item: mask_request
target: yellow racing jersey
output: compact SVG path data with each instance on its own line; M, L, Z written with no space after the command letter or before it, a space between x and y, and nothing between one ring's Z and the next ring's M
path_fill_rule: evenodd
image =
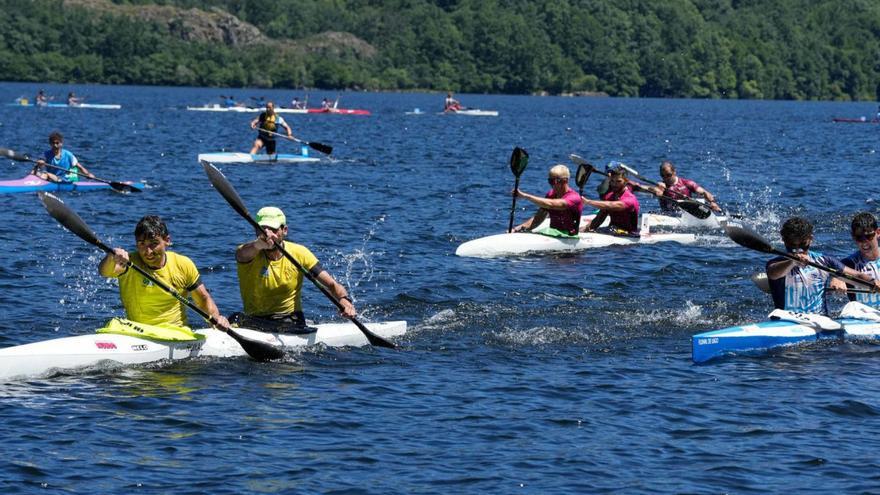
M291 313L302 310L301 299L301 290L304 276L289 259L283 256L278 260L270 261L264 252L260 252L254 259L247 263L237 263L240 292L243 304L244 313L251 316L265 316ZM304 269L314 273L316 267L320 269L318 260L312 252L304 246L284 240L284 248Z
M152 325L163 325L188 326L186 311L187 307L181 302L132 268L128 269L118 276L120 296L125 309L127 318L136 322ZM201 285L200 275L195 265L188 257L172 252L166 251L166 261L163 267L155 270L148 267L143 261L138 252L129 252L130 261L144 270L155 278L177 291L183 297L188 298L191 291Z

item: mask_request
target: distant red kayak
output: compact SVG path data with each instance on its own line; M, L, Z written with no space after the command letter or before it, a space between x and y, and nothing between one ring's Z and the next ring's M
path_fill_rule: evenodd
M861 118L833 118L831 121L841 123L861 123L876 124L880 123L880 120L876 119L868 119L863 117Z

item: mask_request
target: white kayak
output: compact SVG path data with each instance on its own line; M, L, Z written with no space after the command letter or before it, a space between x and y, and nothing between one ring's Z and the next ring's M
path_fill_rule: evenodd
M456 111L446 111L439 113L442 115L452 115L475 116L498 116L500 112L492 110L468 109L464 109Z
M695 234L679 233L647 233L640 236L618 235L607 233L593 232L579 233L577 237L559 237L528 232L522 233L503 233L480 238L463 243L455 251L456 256L487 258L505 256L514 256L529 253L562 253L618 245L651 244L661 242L677 242L683 244L690 244L696 242Z
M642 215L642 224L651 227L657 226L660 227L690 229L720 229L727 224L727 216L713 214L705 219L698 218L684 211L682 211L680 216L669 215L660 213L646 213Z
M205 340L172 342L154 340L118 334L91 334L61 338L0 349L0 382L18 378L46 376L61 371L69 371L105 365L117 366L141 364L203 356L210 357L230 357L247 355L240 345L224 332L213 329L202 329L195 332L205 336ZM336 347L347 346L363 346L368 344L366 337L353 323L327 323L314 325L315 332L304 334L274 334L245 329L235 329L239 333L250 338L264 341L290 348L320 344ZM373 332L387 339L403 335L407 329L406 321L364 323Z
M231 107L219 104L211 104L207 105L194 107L193 105L185 108L190 111L215 112L227 112L250 113L257 113L265 110L265 106L254 107L240 106L233 106ZM318 109L294 108L276 107L275 108L275 113L298 114L325 113L336 113L336 110L322 111ZM352 113L353 111L345 109L339 109L339 113Z
M321 161L318 157L309 156L308 147L304 146L300 154L276 154L272 155L264 154L254 154L235 152L223 152L199 154L198 160L213 163L244 164L263 164L286 163L311 163Z

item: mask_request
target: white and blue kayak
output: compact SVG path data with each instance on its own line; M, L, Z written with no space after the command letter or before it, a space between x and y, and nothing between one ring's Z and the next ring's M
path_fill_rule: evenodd
M33 107L58 108L71 108L94 109L121 109L121 104L106 104L82 103L71 105L64 103L48 103L35 105L34 103L10 103L6 106L25 107Z
M235 152L223 152L199 154L198 160L213 163L240 164L264 164L287 163L311 163L320 161L319 157L313 157L309 155L308 147L304 146L300 154L254 154Z
M531 254L546 254L563 253L619 245L653 244L660 242L677 242L683 244L690 244L696 242L696 235L687 233L647 233L640 236L618 235L609 233L593 232L580 233L576 236L559 236L530 232L504 233L480 238L462 243L455 251L456 256L485 258Z
M169 361L198 357L227 357L246 356L245 352L235 340L224 332L213 329L202 329L195 332L200 338L196 340L183 340L179 341L159 340L112 333L98 333L61 338L0 349L0 382L23 378L45 377L59 373L81 371L85 369L104 368ZM239 328L235 330L245 337L291 348L321 344L334 347L367 345L368 341L361 331L351 322L312 325L314 332L301 334L269 333ZM374 333L386 338L398 337L405 334L408 325L405 320L364 324Z
M869 341L880 341L880 313L857 302L851 302L842 310L840 318L833 320L824 316L796 314L776 309L770 316L772 320L743 325L697 334L692 337L692 358L695 363L701 363L725 356L744 355L762 355L774 350L826 340Z

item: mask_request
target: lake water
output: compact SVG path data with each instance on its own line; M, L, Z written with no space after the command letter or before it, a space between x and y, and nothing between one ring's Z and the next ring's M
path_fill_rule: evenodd
M524 146L532 156L520 188L545 193L547 168L575 152L598 164L620 159L653 178L661 159L669 159L776 245L782 220L797 213L814 220L819 249L842 257L854 249L847 230L853 213L875 206L878 125L832 124L831 117L873 115L874 103L657 100L458 95L464 105L500 111L499 118L438 116L443 94L342 93L340 107L371 109L372 116L286 116L298 137L335 146L333 159L304 165L226 165L221 167L252 212L269 203L287 212L292 239L310 247L330 272L348 286L364 321L407 319L410 328L398 351L373 348L312 348L289 354L282 362L258 364L248 359L204 359L148 367L93 371L0 385L1 493L10 493L607 493L880 493L880 346L846 344L803 347L763 357L739 357L697 366L690 360L690 337L697 332L765 319L773 305L748 279L768 258L738 246L718 232L703 233L695 243L600 249L572 255L487 259L460 258L452 254L461 242L506 230L513 182L507 161L513 146ZM283 102L306 94L288 91L44 85L60 99L71 90L95 103L120 103L123 110L4 108L0 120L0 145L33 155L43 152L52 129L65 133L65 146L101 178L145 180L144 194L70 193L62 197L106 243L132 248L134 224L147 213L166 217L176 250L193 258L224 314L240 309L233 252L253 231L211 187L195 156L208 151L247 151L254 137L248 114L189 112L185 106L219 102L218 95L263 96ZM0 347L90 332L122 311L115 286L96 274L101 253L59 226L31 194L0 195ZM333 306L309 286L304 299L308 316L320 322L337 319ZM2 84L0 102L35 94L36 84ZM2 177L21 178L30 167L4 159ZM516 219L525 220L535 208L520 200ZM655 200L642 196L643 210L656 208ZM337 94L312 91L311 102ZM418 106L426 114L405 115Z

